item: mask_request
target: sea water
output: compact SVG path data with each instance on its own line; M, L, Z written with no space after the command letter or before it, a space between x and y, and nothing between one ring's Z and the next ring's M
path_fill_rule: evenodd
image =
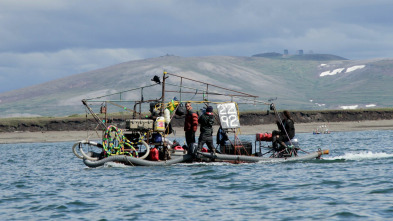
M207 163L184 164L162 167L133 167L111 164L97 168L87 168L80 159L74 156L71 149L73 142L8 144L1 144L0 207L0 220L7 220L391 220L393 216L393 183L392 179L393 159L393 131L334 132L327 134L296 134L303 150L309 152L320 149L330 149L330 155L325 156L320 160L284 163L257 163L249 164ZM253 141L254 136L241 135L240 139ZM183 138L178 134L177 141L184 142Z

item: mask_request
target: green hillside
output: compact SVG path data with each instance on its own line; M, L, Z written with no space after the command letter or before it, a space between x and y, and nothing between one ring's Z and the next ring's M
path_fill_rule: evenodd
M393 80L393 59L381 59L356 61L346 60L336 56L319 56L308 59L300 59L293 57L289 60L275 57L234 57L226 56L186 57L168 56L127 62L101 69L75 75L38 85L0 94L0 110L3 116L64 116L85 113L81 101L82 99L95 97L128 89L153 84L150 80L154 75L161 75L164 70L172 73L251 94L258 95L260 100L278 99L274 101L278 109L305 110L339 109L343 106L355 106L359 108L376 107L393 107L393 90L391 84ZM157 98L158 89L152 89L151 93L147 93L145 99L153 99ZM245 109L257 109L262 107L248 106ZM191 98L193 95L185 96L183 100ZM129 97L141 95L124 94ZM170 78L169 82L177 80Z

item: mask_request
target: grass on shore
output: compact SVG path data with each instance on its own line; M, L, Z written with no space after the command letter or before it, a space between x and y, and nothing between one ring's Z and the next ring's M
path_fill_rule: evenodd
M52 121L63 122L77 121L86 120L86 115L87 114L73 114L73 115L61 117L22 117L4 118L0 118L0 125L7 126L16 126L22 123L29 125L34 125L43 126ZM393 108L377 108L373 109L366 109L344 110L304 110L306 111L300 110L288 110L294 112L299 112L311 114L319 113L338 112L354 113L369 112L386 112L393 111ZM111 113L113 114L108 114L108 118L124 118L124 116L130 116L129 113ZM266 114L266 110L260 111L254 111L248 110L250 111L242 111L241 114ZM88 120L94 118L89 114L87 116ZM99 114L100 117L104 118L104 114ZM142 116L146 115L148 113L143 113ZM283 110L279 110L280 113Z

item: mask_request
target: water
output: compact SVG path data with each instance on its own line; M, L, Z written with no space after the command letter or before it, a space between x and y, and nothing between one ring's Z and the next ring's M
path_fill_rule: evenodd
M362 131L360 132L335 132L321 135L303 134L297 135L301 145L306 151L313 151L319 148L329 148L331 153L322 160L288 163L228 164L223 163L207 164L183 164L165 167L129 167L114 165L92 169L85 166L82 161L73 155L70 142L52 143L1 144L0 220L321 220L390 220L393 216L393 183L392 179L393 157L393 131ZM242 136L242 138L253 140L254 136Z

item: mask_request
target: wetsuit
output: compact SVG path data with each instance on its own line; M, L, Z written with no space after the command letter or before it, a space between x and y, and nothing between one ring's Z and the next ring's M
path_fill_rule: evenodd
M273 144L273 148L277 150L278 148L278 144L284 145L284 142L291 140L295 135L295 129L293 120L289 119L285 119L281 122L283 123L281 125L280 122L276 122L279 130L277 132L276 130L272 132L272 136L273 140L272 139ZM276 136L279 135L278 137ZM285 131L284 129L285 127Z
M213 115L209 115L205 113L200 116L198 121L200 125L200 134L198 142L198 150L200 151L205 143L207 143L206 144L210 150L210 151L215 152L215 149L213 143L213 138L212 133L213 135L213 129L212 127L214 123L214 117Z

